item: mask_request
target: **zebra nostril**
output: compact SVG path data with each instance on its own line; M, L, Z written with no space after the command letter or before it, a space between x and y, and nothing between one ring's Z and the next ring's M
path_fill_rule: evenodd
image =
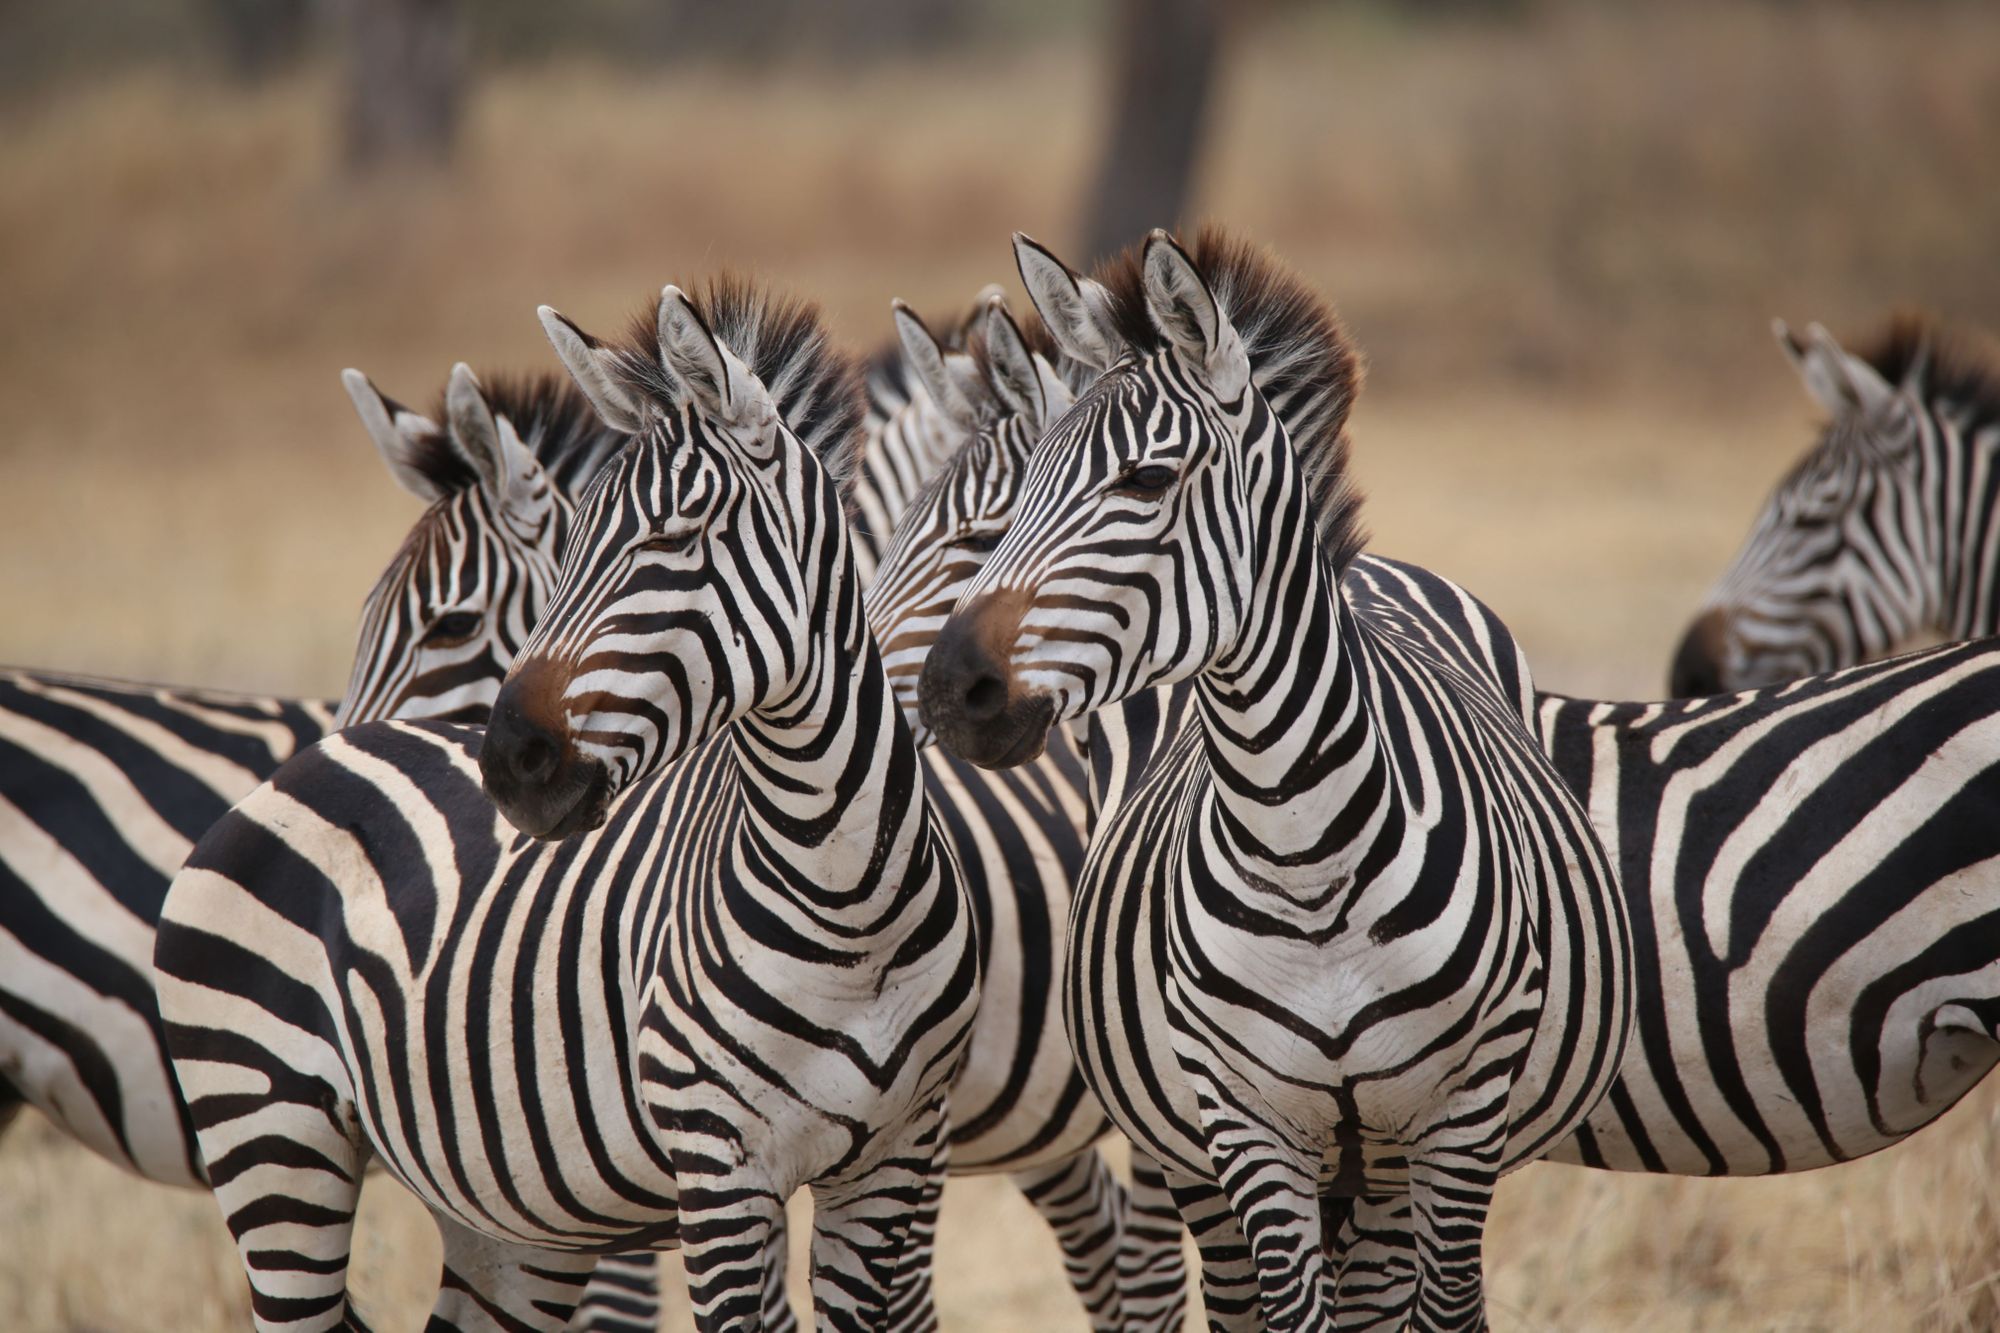
M546 778L555 768L557 756L557 749L549 740L536 736L531 736L520 743L515 756L515 767L520 776L531 781L538 781Z
M965 691L964 702L964 711L969 718L976 721L989 721L1003 710L1006 699L1006 689L1004 683L998 676L991 674L981 674L975 678Z

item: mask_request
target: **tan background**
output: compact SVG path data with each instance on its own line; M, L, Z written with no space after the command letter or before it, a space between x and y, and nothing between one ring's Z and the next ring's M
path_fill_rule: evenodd
M441 176L340 184L328 129L329 81L315 73L252 93L145 68L13 101L0 122L0 661L209 685L333 694L342 687L358 601L417 508L381 471L335 380L352 363L395 395L428 402L449 365L549 367L531 309L549 300L590 328L620 319L659 286L732 261L819 297L856 346L884 338L891 295L941 310L1010 273L1005 236L1019 226L1061 246L1094 144L1097 57L1084 49L1021 43L847 74L811 61L762 70L677 66L669 77L578 61L502 69L480 81L460 159ZM1991 326L1999 315L2000 17L1988 6L1692 8L1665 17L1549 6L1510 26L1287 11L1248 30L1225 76L1199 182L1199 209L1273 243L1337 299L1375 363L1354 427L1376 550L1430 564L1490 599L1526 643L1546 688L1624 698L1656 694L1676 633L1777 476L1812 437L1812 413L1767 339L1771 314L1861 331L1894 304L1915 301ZM2000 1095L1987 1088L1918 1141L1870 1162L1787 1181L1659 1181L1532 1167L1504 1185L1488 1243L1495 1322L1508 1329L1984 1329L1995 1325L2000 1243L1991 1155ZM190 1329L244 1324L241 1283L209 1200L131 1182L27 1118L0 1142L0 1328L28 1330ZM948 1328L1079 1327L1050 1240L1008 1186L980 1180L950 1190L938 1283ZM429 1227L392 1185L370 1188L358 1283L387 1328L416 1327L437 1263Z

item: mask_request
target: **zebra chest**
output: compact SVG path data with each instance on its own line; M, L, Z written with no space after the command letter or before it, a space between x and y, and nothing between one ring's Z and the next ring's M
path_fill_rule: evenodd
M1508 959L1536 954L1523 913L1509 909L1483 858L1467 850L1444 855L1415 825L1395 852L1367 881L1345 879L1320 886L1276 883L1247 864L1190 841L1173 860L1161 897L1167 906L1165 1008L1176 1062L1239 1086L1328 1153L1345 1144L1342 1173L1375 1184L1399 1175L1400 1158L1381 1168L1371 1164L1382 1153L1394 1159L1407 1127L1429 1122L1444 1092L1487 1040L1497 1017L1539 1005L1538 968L1510 966Z

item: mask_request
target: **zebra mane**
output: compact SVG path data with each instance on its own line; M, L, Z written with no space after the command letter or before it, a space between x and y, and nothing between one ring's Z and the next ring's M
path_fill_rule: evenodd
M479 377L482 395L495 415L509 419L518 438L545 470L558 490L567 495L577 496L627 437L604 424L590 403L566 373L557 371L528 374L506 373ZM479 484L471 462L449 438L447 426L417 449L413 463L442 487L454 492ZM433 421L449 421L441 392L432 410Z
M914 393L914 385L904 361L899 343L892 339L878 347L867 360L864 370L866 407L870 417L885 421L910 401Z
M1269 251L1212 225L1203 225L1186 251L1246 347L1253 381L1285 427L1299 459L1325 547L1336 571L1342 569L1366 544L1360 521L1361 495L1349 468L1350 444L1344 422L1364 376L1363 357L1331 307ZM1143 274L1143 242L1103 262L1091 275L1109 290L1116 331L1131 349L1147 355L1165 345L1146 308Z
M1984 419L2000 418L2000 355L1989 341L1945 328L1941 321L1926 313L1905 310L1892 315L1883 329L1855 353L1893 385L1902 385L1914 370L1920 372L1919 393L1926 398L1946 398L1973 408Z
M765 384L788 428L805 444L843 492L856 471L864 406L862 378L852 360L834 346L816 304L770 292L747 278L725 273L686 295L712 334ZM627 388L664 406L676 404L675 384L659 358L656 303L637 315L623 343L612 345Z

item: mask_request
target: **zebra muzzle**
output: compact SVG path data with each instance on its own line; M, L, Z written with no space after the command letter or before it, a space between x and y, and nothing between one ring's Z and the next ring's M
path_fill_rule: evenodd
M525 707L518 681L509 680L496 702L479 757L483 788L504 817L520 831L536 838L558 840L596 827L603 823L610 799L610 775L603 762L578 753L563 734L538 719L533 708Z
M950 618L927 656L919 683L919 715L947 749L967 761L986 768L1009 768L1040 757L1056 710L1051 697L1021 689L1009 664L1026 597L1004 591L980 595Z

